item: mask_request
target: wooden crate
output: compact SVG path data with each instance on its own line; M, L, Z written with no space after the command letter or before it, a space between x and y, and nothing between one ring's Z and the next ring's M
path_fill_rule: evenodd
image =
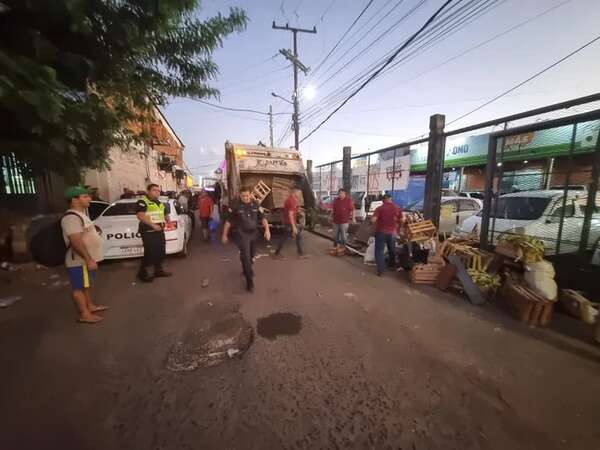
M407 238L409 241L416 242L421 242L426 241L437 238L437 230L435 226L431 220L426 220L419 222L406 224Z
M534 326L545 326L549 325L552 316L554 303L539 296L527 288L510 280L505 283L501 292L501 297L508 307L511 314L516 318L522 322Z
M418 264L414 266L411 270L409 274L409 279L412 283L419 284L423 284L434 285L438 278L444 267L444 264L432 263L426 264Z
M251 198L258 202L260 204L261 204L271 191L271 188L267 185L261 180L259 180L259 182L255 185L253 190L251 193Z

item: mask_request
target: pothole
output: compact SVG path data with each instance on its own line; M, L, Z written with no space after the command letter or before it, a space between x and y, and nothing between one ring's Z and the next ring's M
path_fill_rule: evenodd
M297 335L300 331L302 327L302 320L301 316L289 313L275 313L257 320L257 332L260 336L270 340L275 340L278 336L289 335Z
M200 367L210 367L231 359L239 357L248 349L252 342L253 332L249 323L245 321L239 313L228 315L225 319L211 323L205 322L202 326L188 331L172 346L167 357L166 368L175 372L192 371Z

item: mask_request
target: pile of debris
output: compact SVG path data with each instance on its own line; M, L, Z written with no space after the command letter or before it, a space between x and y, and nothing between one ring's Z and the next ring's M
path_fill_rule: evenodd
M482 304L492 299L496 299L502 303L510 314L520 321L529 325L545 327L551 323L554 309L558 305L572 315L591 325L596 325L596 340L600 343L600 321L598 317L599 304L588 300L583 292L564 289L559 292L552 263L544 259L544 244L538 239L529 235L507 233L501 236L493 252L479 248L479 240L474 236L450 237L440 244L432 233L427 240L421 230L430 230L422 224L418 227L408 223L405 235L407 239L414 239L421 244L426 243L430 249L426 264L416 264L410 270L409 278L413 283L434 285L443 290L454 290L460 293L464 293L473 304Z

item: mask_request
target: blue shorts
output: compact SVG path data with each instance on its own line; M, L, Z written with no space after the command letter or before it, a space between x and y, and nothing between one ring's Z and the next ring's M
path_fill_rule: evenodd
M68 268L67 267L70 283L73 290L81 290L86 289L90 287L95 276L96 271L89 271L86 265Z

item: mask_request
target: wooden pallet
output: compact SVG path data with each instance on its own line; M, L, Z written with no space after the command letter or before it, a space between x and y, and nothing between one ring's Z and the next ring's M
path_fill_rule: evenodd
M251 198L261 204L271 191L271 188L267 185L260 179L257 184L251 193Z
M407 223L406 226L407 231L406 235L408 240L414 242L422 242L437 238L437 230L435 226L431 220L426 220L419 222L411 223Z

